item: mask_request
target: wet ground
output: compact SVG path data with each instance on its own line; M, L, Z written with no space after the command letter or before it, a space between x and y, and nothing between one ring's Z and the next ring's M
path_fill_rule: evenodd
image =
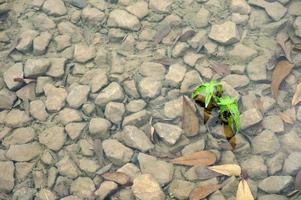
M0 0L0 142L0 199L28 200L32 199L47 200L60 199L67 200L92 199L132 200L189 199L190 192L201 185L221 184L221 188L208 196L209 200L235 199L240 177L214 176L205 178L201 167L172 164L171 159L205 150L211 150L217 157L214 165L237 164L242 168L255 200L271 200L301 199L300 195L291 193L296 189L301 190L301 179L296 180L297 173L301 170L301 108L298 103L301 96L301 52L301 1L297 0L155 0L119 0L106 2L101 0ZM203 124L203 111L190 98L195 86L214 79L222 83L226 94L239 99L241 130L236 136L235 148L231 149L225 137L222 125L216 124L209 127ZM183 95L188 98L199 120L199 127L193 127L197 123L183 118ZM102 174L115 171L121 172L116 174ZM186 120L185 129L181 125Z

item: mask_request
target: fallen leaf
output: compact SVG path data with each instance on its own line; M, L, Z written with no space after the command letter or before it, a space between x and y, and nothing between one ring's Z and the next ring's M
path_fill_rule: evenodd
M290 114L291 113L286 112L282 112L278 114L282 120L286 123L290 124L294 124L295 120L293 118Z
M31 79L19 78L14 78L14 80L13 78L14 82L18 82L28 84L33 82L37 82L36 81L35 79Z
M228 176L240 176L241 174L241 167L239 165L233 164L226 164L222 165L218 165L209 167L207 168L218 173Z
M254 200L254 199L249 186L246 180L242 179L239 183L237 192L236 196L236 200Z
M205 198L212 193L220 189L221 187L221 185L215 184L209 184L211 185L206 185L197 187L192 190L189 195L189 200L200 200Z
M300 169L296 176L295 181L294 185L295 183L295 189L299 191L301 191L301 169Z
M277 34L276 39L277 43L280 45L283 50L283 51L285 55L289 62L290 61L292 63L291 53L293 46L291 42L287 40L289 40L289 36L286 31L281 31Z
M130 182L130 177L126 174L122 172L108 172L106 173L101 175L104 179L109 181L113 181L120 185L130 185L131 181Z
M183 156L172 160L170 161L174 164L190 166L206 166L214 164L216 160L216 156L213 152L209 151L198 151L200 152L191 153L193 154Z
M230 70L229 66L223 63L213 61L209 61L209 63L213 68L213 69L215 72L223 77L228 75L230 74Z
M179 41L184 42L193 37L196 33L197 32L193 30L189 30L185 32L179 37Z
M182 110L183 108L182 115L182 125L183 131L189 135L193 135L197 133L198 133L200 125L199 122L199 120L195 112L191 106L189 102L185 96L183 96L183 105Z
M221 175L221 174L208 169L209 168L202 166L200 166L196 168L195 171L196 174L199 180L207 180Z
M154 37L153 41L155 44L159 44L164 38L165 37L170 33L171 29L171 28L170 24L164 24L159 27L157 32Z
M301 100L301 83L299 83L296 88L295 93L292 99L292 105L294 106L298 104Z
M279 87L281 83L290 72L294 66L295 65L291 63L287 60L282 60L278 62L275 69L274 70L272 76L272 81L271 86L272 90L272 94L275 100L276 98L277 100L279 89Z

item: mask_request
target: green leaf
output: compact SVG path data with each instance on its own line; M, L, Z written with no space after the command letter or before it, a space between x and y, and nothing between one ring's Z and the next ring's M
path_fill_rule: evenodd
M204 84L203 84L199 86L194 90L194 92L192 94L192 98L194 98L200 94L204 94L206 90L206 88Z

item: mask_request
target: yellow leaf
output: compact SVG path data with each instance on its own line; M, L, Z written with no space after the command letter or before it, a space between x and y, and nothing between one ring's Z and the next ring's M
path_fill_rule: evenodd
M245 181L244 179L239 182L237 193L236 196L236 200L254 200L254 199L249 186L246 180Z
M301 100L301 83L299 83L296 88L295 93L292 99L292 105L294 106L300 102Z
M228 176L240 176L241 174L241 167L239 165L233 164L227 164L223 165L219 165L210 167L207 168L218 173Z

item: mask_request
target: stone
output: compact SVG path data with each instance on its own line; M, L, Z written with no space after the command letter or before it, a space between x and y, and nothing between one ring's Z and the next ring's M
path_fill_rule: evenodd
M182 111L183 103L182 103L183 101L181 97L167 102L164 104L164 109L163 107L164 114L167 118L174 119L174 118L182 116Z
M22 33L21 33L20 37L18 38L20 38L16 47L17 50L23 52L27 52L32 46L34 38L38 35L38 32L34 30L26 30Z
M63 198L60 199L62 200L82 200L80 198L74 195L71 195L67 196Z
M14 180L15 182L14 175L15 167L13 163L14 162L8 161L1 161L0 164L0 168L1 172L0 177L0 191L5 193L9 193L14 187Z
M67 10L65 6L63 1L61 0L46 0L43 5L43 10L46 14L57 17L60 16L65 15L67 12Z
M133 4L126 7L126 10L130 13L134 15L140 19L142 19L147 16L149 11L148 7L148 3L144 1L140 1L133 3Z
M123 116L125 112L125 107L123 103L114 102L110 102L106 105L105 110L105 117L113 123L117 124L121 122L123 118Z
M101 183L99 187L95 192L95 196L96 195L98 199L103 200L112 192L116 190L118 187L118 186L115 182L111 181L105 181Z
M268 130L264 130L264 131L257 135L252 141L254 152L255 154L270 155L278 151L279 151L280 145L279 141L276 135L272 131Z
M23 78L24 74L23 73L23 64L21 63L16 63L11 67L6 70L3 74L3 78L6 85L9 90L15 90L19 89L22 85L23 83L15 81L13 80L16 78Z
M141 111L131 114L125 117L123 121L122 126L130 125L134 125L138 127L143 125L149 120L150 114L145 110L141 110Z
M211 30L209 34L209 38L222 44L227 45L235 43L239 41L240 39L238 31L235 24L234 23L230 21L227 21L221 24L213 24Z
M280 139L281 145L284 151L288 153L291 153L295 151L299 152L301 151L301 147L300 145L301 139L299 135L297 134L296 130L292 129L294 130L292 130L280 137Z
M17 98L15 93L5 88L4 87L1 91L0 89L0 109L11 109L14 103Z
M134 179L132 187L132 190L136 198L142 200L164 200L165 198L164 192L162 190L159 184L152 175L148 174L143 174Z
M288 9L281 4L282 3L276 2L268 2L270 3L265 2L265 6L264 7L267 13L274 21L278 21L286 14L287 10Z
M172 179L174 171L174 168L172 164L158 159L157 158L143 153L139 153L138 156L138 160L141 172L143 173L141 174L150 174L162 185L164 185L170 182Z
M196 87L202 82L202 79L199 74L196 70L191 70L187 72L186 73L180 87L180 92L183 93L189 93L193 92Z
M168 144L173 145L178 141L181 136L183 132L183 130L179 127L175 125L164 123L159 123L161 122L154 124L154 126L153 126L156 132L161 139Z
M56 87L54 85L50 84L46 84L44 87L44 91L46 98L47 96L45 103L47 110L51 112L55 112L59 111L63 108L65 104L65 100L67 96L67 93L65 89Z
M295 30L295 34L300 37L301 37L301 17L297 17L296 20L295 20L293 25Z
M281 170L282 170L282 165L283 167L284 160L286 156L284 153L281 152L277 154L271 158L267 159L266 163L268 168L268 171L269 175L274 175Z
M11 160L20 162L25 161L29 161L36 157L40 155L42 150L41 146L36 142L32 142L34 143L29 143L17 145L11 145L6 153L6 157Z
M95 173L100 167L97 162L96 160L92 160L87 158L81 158L83 159L79 159L78 164L79 162L79 168L85 172L88 173Z
M58 30L61 35L65 35L66 34L70 36L73 43L74 42L80 42L82 39L82 35L80 28L73 24L73 23L67 21L63 21L58 24ZM80 12L79 13L80 15Z
M138 100L133 100L129 102L126 106L126 110L129 112L133 113L138 112L144 109L146 105L146 102L144 100L140 99Z
M57 168L60 175L65 176L69 178L75 178L79 176L80 172L75 163L67 156L65 156L54 165L57 167Z
M258 197L258 200L289 200L284 196L275 194L271 194L269 195L265 195Z
M15 192L14 190L13 197L13 199L17 199L30 200L34 199L35 195L37 192L37 190L36 189L24 186L25 187L22 187L18 189L17 188Z
M45 14L44 13L40 13L38 14L34 16L33 15L32 21L32 25L33 23L34 28L40 31L47 31L51 29L54 29L56 26L55 22L49 17ZM43 1L44 3L44 0Z
M64 0L65 4L69 4L75 7L82 9L86 7L87 5L87 1L85 0Z
M67 108L65 108L59 112L57 118L58 122L64 124L62 125L67 125L69 123L74 122L78 122L82 121L82 117L79 111L75 109Z
M85 63L89 61L95 57L96 55L95 48L92 46L88 46L84 44L80 43L81 44L76 44L74 50L74 58L77 62L81 63Z
M16 128L16 127L20 127L28 125L30 123L31 119L28 114L24 111L22 111L18 109L12 109L6 116L5 120L5 124L9 127Z
M261 9L255 9L257 10L252 10L252 12L251 12L248 24L252 30L260 28L264 25L270 22L271 21L269 17L265 11Z
M248 128L252 126L257 124L262 121L263 117L261 113L255 108L253 108L243 112L240 116L241 126L241 130L247 129Z
M6 146L18 144L23 144L31 142L34 139L35 135L34 129L33 129L29 127L28 128L22 127L23 128L18 128L13 130L11 134L9 136L5 137L2 143L2 144Z
M129 148L125 146L121 143L116 140L112 139L107 139L102 142L104 152L107 158L114 164L118 166L121 166L130 161L133 155L133 151Z
M78 139L83 131L87 125L87 124L83 122L81 123L70 123L65 126L65 130L69 137L73 140L74 140Z
M184 55L189 48L189 45L185 42L177 42L177 43L172 50L172 57L176 58L184 56Z
M233 49L228 52L228 56L232 59L238 60L239 61L243 61L245 62L249 60L255 56L257 55L257 51L254 49L244 45L240 43L236 43L238 44L235 44Z
M36 56L45 54L46 51L49 44L51 40L52 36L49 32L43 32L33 40L33 54L36 55Z
M202 7L196 14L192 20L193 20L193 24L198 28L203 28L208 26L209 25L209 21L210 13L206 8Z
M49 66L50 66L50 60L45 58L39 58L35 59L27 59L25 63L24 70L24 77L27 78L34 78L38 76L45 75L47 71Z
M121 134L123 142L128 146L140 150L138 151L145 152L150 150L155 147L154 146L151 142L149 138L147 137L143 131L134 126L128 125L130 126L125 126L122 131L122 134Z
M251 6L244 0L232 0L230 6L231 11L234 12L245 15L249 14L251 11Z
M54 43L55 41L57 51L61 51L71 46L71 37L69 35L65 34L61 35L59 35L54 38Z
M222 81L220 82L223 87L224 91L224 95L227 95L232 97L236 99L240 99L240 95L231 85L224 81Z
M167 85L175 87L179 85L184 78L186 71L186 67L184 65L180 64L174 64L169 67L169 70L165 77L165 80Z
M284 190L291 186L293 183L293 178L290 176L270 176L259 182L258 188L267 193L279 193Z
M65 67L66 59L64 58L50 58L51 63L50 67L49 67L47 72L46 75L56 78L62 77L63 76L65 71Z
M90 198L95 190L96 189L93 181L88 177L78 177L77 179L72 182L70 189L70 193L75 195L84 199L86 198L86 199Z
M284 124L281 118L277 115L268 115L270 116L266 116L262 121L262 124L263 128L269 129L270 130L276 133L279 133L284 131Z
M31 173L34 166L34 163L26 162L17 162L15 165L16 169L15 171L15 175L17 180L21 181L25 180L30 173Z
M147 62L143 62L139 68L139 73L145 77L149 77L158 80L163 80L164 78L165 72L166 74L166 70L164 66L165 65L159 64L161 63Z
M30 110L29 110L32 117L40 121L46 121L49 115L48 114L46 110L46 108L42 100L33 100L35 101L31 101L29 106Z
M181 152L183 156L184 155L187 155L200 151L204 150L205 146L205 140L203 139L201 139L197 141L189 144L184 147Z
M178 179L175 179L170 183L169 188L168 190L170 194L171 194L178 199L183 199L181 200L188 199L190 192L195 188L195 184L192 182L182 180Z
M147 77L148 78L144 78L140 81L138 86L141 96L145 98L153 98L157 97L160 93L161 91L162 85L161 81L159 81L155 79Z
M85 7L82 11L81 16L82 20L86 23L93 25L97 25L101 24L105 17L105 14L98 9L93 7Z
M297 0L294 0L293 2L292 0L288 7L288 12L290 15L301 16L301 2Z
M208 40L208 36L207 36L208 34L206 30L201 30L197 32L188 42L190 46L194 49L199 49L203 47L204 43Z
M295 176L301 167L301 153L297 152L294 152L290 154L289 155L285 160L283 167L283 171L287 174Z
M39 141L40 143L45 145L48 148L52 150L56 151L60 150L63 146L65 142L65 138L64 127L54 126L49 128L48 128L40 134L39 135Z
M95 100L95 103L100 106L104 106L105 105L109 102L114 101L121 101L124 99L124 95L122 87L116 82L112 82L100 92L97 96Z
M248 15L242 15L238 13L232 13L231 18L231 22L232 20L235 24L240 25L246 25L248 23L249 17Z
M172 0L150 0L149 3L149 8L155 11L155 12L162 13L169 13L171 8L171 6L173 2Z
M98 91L108 84L108 78L106 74L107 73L98 73L91 79L90 83L91 91L93 93L99 92Z
M202 57L202 55L192 52L187 52L189 53L186 53L183 59L184 59L184 63L192 67L194 67L197 63Z
M127 163L117 170L117 172L121 172L124 173L130 177L131 181L133 181L137 176L141 175L140 169L135 165L131 163Z
M241 163L241 167L245 170L250 178L255 179L261 179L265 177L267 177L267 168L265 164L264 165L264 160L263 158L259 156L256 156L252 155L254 156L249 156L246 160Z
M24 86L17 91L16 92L17 97L20 99L25 100L27 99L31 101L36 99L35 88L35 83L33 82L31 83L30 83Z
M118 9L114 9L114 10L110 12L107 24L109 27L113 27L130 30L131 31L137 31L140 29L141 25L138 18L134 15L131 14L124 10ZM126 19L128 20L123 20Z
M86 102L90 91L90 87L86 85L77 85L73 87L72 88L67 97L66 100L71 108L73 108L77 109L81 107L83 103L85 103Z
M140 97L140 93L139 95L136 85L135 80L127 80L123 82L123 86L126 93L127 94L131 97L135 98L139 98Z
M53 83L53 79L51 77L45 76L39 76L38 78L37 76L36 83L35 93L38 95L40 95L44 93L44 86L48 84L52 84Z
M93 118L90 120L89 127L89 133L93 136L99 137L99 138L103 139L107 139L110 135L110 129L112 125L111 122L106 119L102 118Z
M239 88L244 87L248 85L250 81L248 77L245 75L233 74L231 74L227 76L222 79L222 81L226 82L231 86L236 89L237 88Z

